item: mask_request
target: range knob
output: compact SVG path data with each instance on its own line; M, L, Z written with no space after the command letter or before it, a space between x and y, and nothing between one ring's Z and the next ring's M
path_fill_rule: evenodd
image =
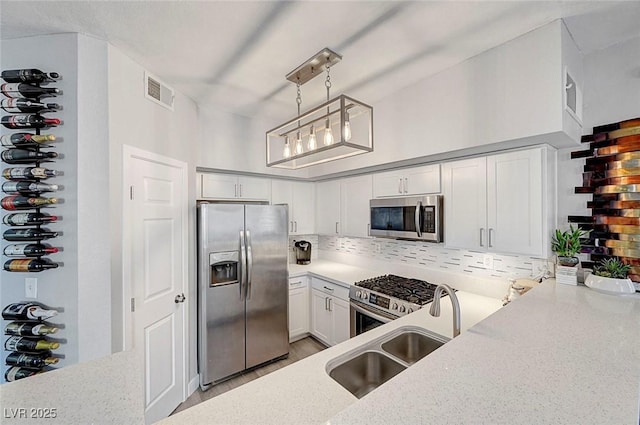
M363 292L359 290L355 292L356 299L357 298L361 298L362 293Z
M398 308L398 304L394 302L391 306L392 311L393 310L397 310Z
M361 297L361 299L366 300L368 297L368 293L364 291L363 290Z
M414 312L413 311L413 309L412 308L408 308L407 310L407 314Z
M405 311L405 307L404 305L400 305L399 309L397 310L401 313L404 313Z

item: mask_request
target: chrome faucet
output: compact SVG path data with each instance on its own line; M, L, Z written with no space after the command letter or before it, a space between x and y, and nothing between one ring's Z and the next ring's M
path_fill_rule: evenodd
M452 303L453 311L453 337L460 335L461 320L460 315L460 308L458 300L453 289L445 284L441 284L437 286L434 295L434 299L431 305L429 312L432 316L436 317L440 317L440 299L443 292L447 293Z

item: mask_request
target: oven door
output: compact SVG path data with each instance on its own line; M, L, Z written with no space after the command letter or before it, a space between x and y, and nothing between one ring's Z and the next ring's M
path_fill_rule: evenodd
M354 300L350 300L350 336L353 337L375 328L391 321L395 319L396 317L385 312L378 310Z

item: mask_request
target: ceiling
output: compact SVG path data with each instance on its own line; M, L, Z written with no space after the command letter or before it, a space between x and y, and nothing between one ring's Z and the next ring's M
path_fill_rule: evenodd
M585 54L640 35L640 2L554 1L314 1L295 2L255 1L0 1L0 35L2 39L65 32L76 32L107 40L167 83L193 99L202 107L215 107L246 116L265 115L285 119L295 114L296 86L284 79L285 75L325 46L343 54L343 60L331 69L332 95L346 93L367 103L372 103L415 82L558 18L564 18L581 51ZM321 103L326 95L323 78L318 77L302 86L303 110Z

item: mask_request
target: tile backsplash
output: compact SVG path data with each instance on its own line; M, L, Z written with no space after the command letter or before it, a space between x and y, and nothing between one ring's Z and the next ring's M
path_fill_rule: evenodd
M466 273L484 277L511 278L533 278L541 276L547 270L553 270L553 264L547 259L542 259L525 256L489 253L447 248L442 245L417 241L408 241L377 238L361 238L330 236L316 236L318 243L313 245L312 255L317 255L317 247L322 250L346 253L384 261L399 262L418 267L437 268L452 272ZM312 240L305 236L297 239Z

